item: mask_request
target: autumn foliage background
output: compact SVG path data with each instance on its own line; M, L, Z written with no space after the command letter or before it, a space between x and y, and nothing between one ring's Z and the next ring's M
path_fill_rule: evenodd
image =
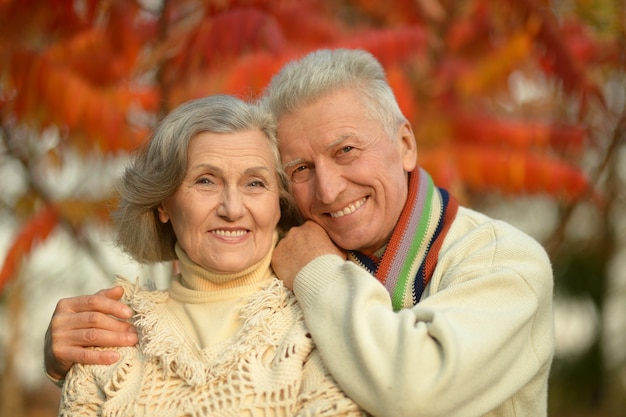
M120 258L110 258L110 211L115 205L112 183L130 151L143 141L158 119L185 100L215 93L230 93L246 98L256 97L283 63L319 47L365 48L377 56L384 65L401 107L415 129L420 161L440 185L449 188L467 205L517 224L545 244L554 263L557 306L557 333L565 342L557 350L550 387L550 416L626 416L626 307L626 191L626 6L622 0L334 0L183 0L121 0L0 0L0 250L0 354L1 416L55 415L59 390L41 378L40 363L35 375L25 375L22 354L40 339L59 295L68 296L108 285L121 266ZM39 251L52 250L61 235L72 242L74 250L57 251L55 260L72 262L78 251L96 270L55 269L52 261L44 274L29 267ZM29 322L38 306L47 306L36 324ZM38 328L35 339L24 336L24 328ZM36 291L49 296L37 304L31 302ZM83 274L70 286L66 276Z

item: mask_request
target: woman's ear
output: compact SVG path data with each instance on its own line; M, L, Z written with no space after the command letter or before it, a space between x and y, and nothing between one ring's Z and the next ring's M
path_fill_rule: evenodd
M157 208L160 221L165 224L166 223L169 221L169 214L168 214L166 209L163 205L163 203L161 203Z

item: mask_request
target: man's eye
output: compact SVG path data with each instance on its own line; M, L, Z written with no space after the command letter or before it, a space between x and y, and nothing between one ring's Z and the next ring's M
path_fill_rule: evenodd
M291 181L295 183L306 181L309 178L311 171L310 167L307 165L300 165L296 167L295 167L291 173Z
M338 149L334 155L334 158L336 162L343 165L351 163L361 155L361 150L357 147L346 145Z
M343 146L345 147L341 148L340 152L343 153L347 153L353 150L355 148L351 146Z

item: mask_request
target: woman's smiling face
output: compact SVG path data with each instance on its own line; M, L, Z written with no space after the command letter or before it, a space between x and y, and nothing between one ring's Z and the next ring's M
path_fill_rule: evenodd
M279 190L276 168L268 140L261 131L251 130L235 133L221 133L203 132L195 136L189 143L186 175L175 193L159 206L159 217L162 222L171 222L179 244L193 261L211 271L229 273L241 271L260 261L272 248L274 232L280 217Z

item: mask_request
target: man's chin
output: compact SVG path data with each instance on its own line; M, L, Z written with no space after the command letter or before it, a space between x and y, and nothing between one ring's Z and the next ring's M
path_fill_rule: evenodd
M332 241L340 248L344 250L358 251L361 245L353 239L348 239L344 236L336 235L330 235Z

